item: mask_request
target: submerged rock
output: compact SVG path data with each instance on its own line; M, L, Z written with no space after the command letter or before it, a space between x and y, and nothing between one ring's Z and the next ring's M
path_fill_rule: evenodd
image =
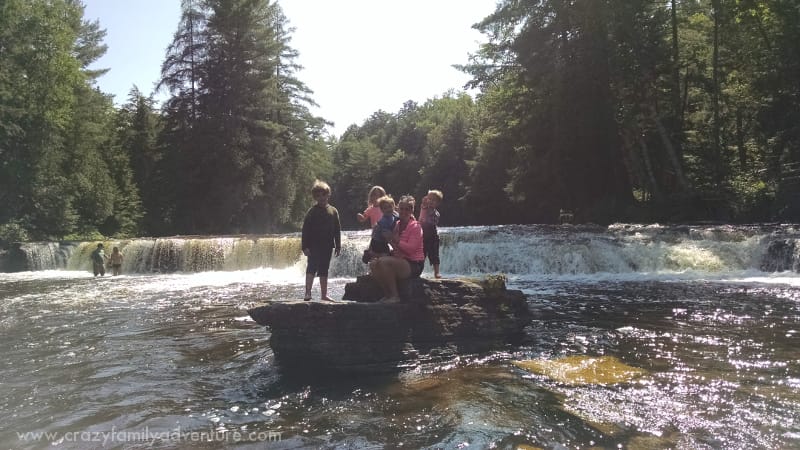
M363 276L345 286L344 299L351 301L330 302L277 301L249 310L249 314L257 323L267 326L271 332L270 344L277 360L283 368L311 370L325 369L340 372L393 372L426 361L434 361L460 354L473 354L501 348L519 342L524 336L523 328L533 319L522 291L506 289L497 276L487 284L466 280L444 279L437 280L413 279L401 286L402 303L377 303L383 293L371 277Z
M513 361L514 365L527 371L545 376L561 383L572 385L604 385L628 382L645 374L645 370L627 365L615 357L611 356L594 357L582 355L574 355L551 360L543 359L539 360Z

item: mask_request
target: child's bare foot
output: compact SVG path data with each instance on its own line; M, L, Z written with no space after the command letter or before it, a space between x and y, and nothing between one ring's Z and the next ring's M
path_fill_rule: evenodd
M435 278L437 279L441 279L442 277L443 276L439 273L435 273Z
M325 301L334 302L335 300L328 296L326 296L321 298L321 301Z
M311 301L312 297L310 292L306 292L304 296L304 301Z

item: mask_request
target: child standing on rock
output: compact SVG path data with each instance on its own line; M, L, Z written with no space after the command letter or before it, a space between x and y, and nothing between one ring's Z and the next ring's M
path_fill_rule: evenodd
M302 230L301 247L304 254L308 259L304 300L310 302L314 276L319 276L321 295L321 301L334 301L327 295L327 284L328 274L332 253L339 257L341 250L341 227L337 208L327 204L332 190L327 183L317 180L313 186L311 192L316 204L309 209L305 217Z
M443 199L443 193L439 190L429 190L428 194L422 198L419 221L423 230L423 250L425 256L433 266L435 279L441 278L440 269L439 243L438 226L440 214L437 208Z

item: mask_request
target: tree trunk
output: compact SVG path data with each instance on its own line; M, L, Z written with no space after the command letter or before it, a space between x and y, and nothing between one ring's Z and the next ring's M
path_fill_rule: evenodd
M713 143L712 154L713 160L712 164L713 170L713 180L715 184L719 185L722 180L721 141L720 143L721 135L719 96L720 89L719 74L719 42L720 0L712 0L713 16L713 49L712 72L712 100L713 122L712 132L713 134Z
M747 155L744 140L745 133L743 127L743 114L741 108L737 108L736 113L736 128L737 146L739 157L739 162L741 170L744 171L747 169Z
M680 60L678 34L677 13L677 9L676 0L671 0L671 14L672 36L672 91L671 96L676 120L680 130L682 130L683 120L683 113L681 93L680 72Z
M684 192L688 190L688 183L684 174L681 161L673 145L668 132L658 115L657 111L653 105L650 105L650 109L651 115L668 157L670 163L675 173L679 191Z
M637 140L638 140L642 153L642 157L649 182L651 186L653 198L657 201L661 200L662 197L660 188L653 171L652 164L649 154L649 150L644 139L640 135Z

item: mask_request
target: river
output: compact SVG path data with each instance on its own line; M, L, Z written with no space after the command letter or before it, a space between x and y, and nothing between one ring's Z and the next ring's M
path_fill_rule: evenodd
M126 255L122 276L93 278L88 256L95 243L32 243L21 247L33 270L0 275L0 448L399 448L585 448L778 449L800 448L800 263L797 227L785 225L731 226L660 226L616 225L608 228L527 226L442 228L442 271L447 276L506 273L511 288L524 290L535 317L523 346L431 365L423 363L396 376L334 377L324 373L283 374L268 345L269 332L248 318L247 309L268 300L301 298L304 262L300 257L297 236L143 239L106 242L108 248L118 244ZM517 368L515 360L557 360L566 356L612 356L645 372L641 377L619 384L573 384ZM366 232L346 232L343 255L333 262L331 296L341 299L345 284L366 271L359 257L368 237Z

